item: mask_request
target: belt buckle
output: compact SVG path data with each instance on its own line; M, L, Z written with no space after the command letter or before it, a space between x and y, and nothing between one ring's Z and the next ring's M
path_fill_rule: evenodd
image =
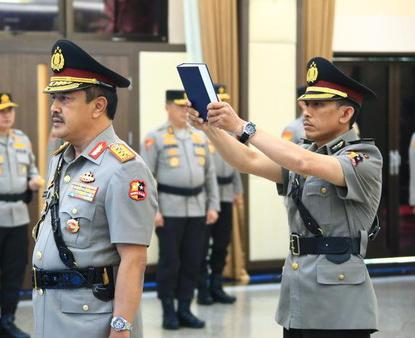
M37 269L34 267L32 267L33 279L33 286L35 290L39 290L37 283Z
M296 234L297 233L292 233L290 236L290 250L293 256L300 256L300 235Z

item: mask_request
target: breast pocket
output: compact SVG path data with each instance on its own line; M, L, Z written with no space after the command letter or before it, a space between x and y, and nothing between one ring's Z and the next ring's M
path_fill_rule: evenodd
M306 183L304 187L303 197L302 201L304 205L320 226L321 225L330 225L333 221L332 200L335 196L331 186L327 183L322 181L317 181L315 182Z
M28 153L24 152L19 152L16 154L17 164L17 171L18 175L23 176L27 176L29 164L30 162Z
M93 221L96 209L96 205L91 203L79 201L73 199L67 199L60 208L60 213L61 227L65 243L69 246L77 248L85 248L90 245L93 229Z

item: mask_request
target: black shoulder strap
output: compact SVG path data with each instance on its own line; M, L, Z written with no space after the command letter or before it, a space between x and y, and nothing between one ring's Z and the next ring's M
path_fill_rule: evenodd
M77 264L71 251L64 242L60 226L59 209L59 192L60 180L61 172L63 164L63 151L59 158L53 181L54 190L50 205L52 227L55 243L57 247L61 261L69 268L76 268Z
M291 195L298 209L301 218L303 222L305 227L313 234L317 236L323 236L323 231L316 221L312 216L304 205L301 200L303 188L304 180L296 173L292 184Z

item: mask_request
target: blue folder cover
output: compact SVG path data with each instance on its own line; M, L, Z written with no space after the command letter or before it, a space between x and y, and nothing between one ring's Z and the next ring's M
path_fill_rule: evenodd
M193 63L194 64L185 63L177 66L177 69L188 98L191 103L193 108L199 112L201 118L206 121L207 119L207 105L212 102L219 102L206 64L200 63L201 64Z

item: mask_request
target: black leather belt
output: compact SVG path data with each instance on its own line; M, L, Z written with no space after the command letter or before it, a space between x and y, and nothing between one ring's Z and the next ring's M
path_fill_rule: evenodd
M303 237L293 232L290 236L290 250L293 256L297 256L309 254L317 255L322 254L360 254L360 238L338 237L325 237L321 236L313 237Z
M225 177L221 176L217 176L217 181L219 185L224 185L231 184L233 180L233 175L232 175Z
M195 196L201 193L203 189L203 185L193 188L183 188L177 187L161 184L159 183L157 188L159 192L162 192L176 195L185 196Z
M106 267L92 267L81 269L44 270L36 267L32 267L32 287L35 289L67 289L88 288L92 288L94 284L100 284L107 285L111 282L112 270L111 265Z
M25 200L26 194L27 193L23 193L19 194L0 194L0 201L12 202L23 201Z

